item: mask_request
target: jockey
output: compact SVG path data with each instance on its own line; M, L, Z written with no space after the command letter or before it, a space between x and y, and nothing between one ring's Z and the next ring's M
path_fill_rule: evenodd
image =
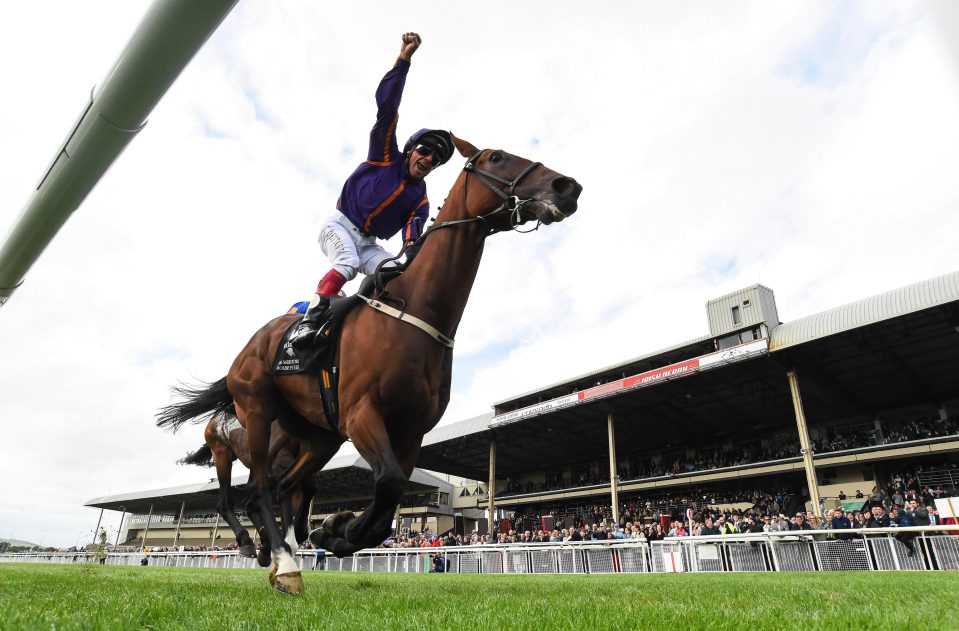
M322 226L318 240L322 250L332 263L332 269L321 279L306 314L290 337L291 344L304 348L314 339L320 318L330 302L330 297L338 293L344 284L360 273L372 274L381 262L393 256L376 243L376 239L389 239L402 230L405 247L409 248L421 234L428 216L429 206L424 179L433 169L449 160L454 150L451 133L443 130L421 129L411 136L400 153L396 138L398 111L412 55L421 44L420 35L410 32L402 36L401 51L394 66L382 79L376 91L377 119L371 132L367 160L359 165L343 186L335 211Z

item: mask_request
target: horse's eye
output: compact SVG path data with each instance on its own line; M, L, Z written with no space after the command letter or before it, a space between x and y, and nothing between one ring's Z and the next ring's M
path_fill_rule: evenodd
M504 156L499 152L495 152L491 154L489 159L492 164L498 164L504 161Z

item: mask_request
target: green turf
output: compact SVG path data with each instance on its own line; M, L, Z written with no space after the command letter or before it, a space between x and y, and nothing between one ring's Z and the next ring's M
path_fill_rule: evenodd
M265 571L143 567L81 566L0 563L0 629L413 629L575 629L579 630L668 628L695 629L712 628L789 629L876 629L918 622L921 629L959 629L959 573L861 573L536 576L417 575L305 572L306 593L296 598L272 592Z

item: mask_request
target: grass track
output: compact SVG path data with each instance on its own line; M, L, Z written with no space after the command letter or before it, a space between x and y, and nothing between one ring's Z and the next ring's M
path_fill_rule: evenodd
M830 628L878 629L922 620L921 629L959 629L959 573L862 573L538 576L414 575L305 572L306 592L302 597L281 596L269 587L265 571L174 568L48 565L0 563L0 629L354 629L612 629L623 630L681 625L682 629L723 628L747 624L753 629Z

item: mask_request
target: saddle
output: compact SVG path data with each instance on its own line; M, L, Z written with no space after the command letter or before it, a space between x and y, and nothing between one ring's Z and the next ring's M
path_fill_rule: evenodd
M317 331L313 347L297 350L288 339L301 320L294 319L283 334L272 365L272 375L277 376L286 376L305 373L318 376L320 384L321 398L325 414L332 425L339 433L338 383L339 375L334 360L343 324L351 311L370 297L381 299L386 296L386 284L401 275L406 265L379 270L365 278L356 294L348 297L332 297L330 305L321 317L321 324ZM292 433L301 434L304 427L300 427L301 431ZM296 425L303 426L304 420Z

